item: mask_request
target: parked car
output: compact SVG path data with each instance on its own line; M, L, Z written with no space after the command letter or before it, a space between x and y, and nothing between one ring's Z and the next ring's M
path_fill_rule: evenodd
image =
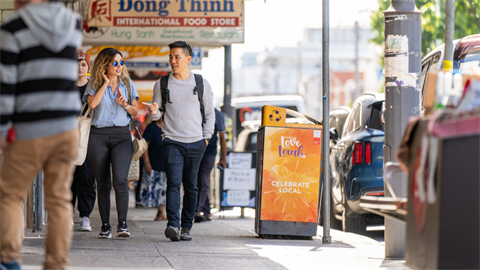
M331 150L341 137L343 130L344 124L350 110L350 108L345 106L344 106L337 108L330 111L329 119L330 129L330 148Z
M365 93L356 99L346 119L342 133L341 138L333 148L330 154L331 175L332 179L331 190L331 227L335 229L342 229L343 231L364 234L368 224L383 222L382 218L360 208L359 201L360 196L384 196L383 166L384 125L382 119L384 94L372 93Z
M454 47L453 64L453 68L455 72L459 72L463 74L476 74L480 73L480 34L468 36L453 42ZM426 74L429 72L437 72L443 69L443 65L445 45L442 44L424 57L421 64L422 70L420 82L422 89L422 98L424 95L427 78Z

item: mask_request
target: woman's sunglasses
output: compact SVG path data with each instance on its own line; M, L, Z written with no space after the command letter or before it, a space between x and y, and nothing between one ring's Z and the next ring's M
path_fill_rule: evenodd
M120 62L115 61L114 63L113 61L113 66L116 67L119 65L122 66L124 65L124 61L120 61Z

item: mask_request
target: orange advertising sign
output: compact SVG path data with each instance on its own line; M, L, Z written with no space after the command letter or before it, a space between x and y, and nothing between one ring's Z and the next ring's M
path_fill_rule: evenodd
M87 21L89 27L97 27L102 26L109 27L113 26L134 27L243 27L243 0L177 0L173 1L167 0L90 0L89 5Z
M319 186L321 151L321 129L315 129L285 128L271 127L265 127L264 149L261 206L261 220L287 221L294 222L317 222L318 214Z

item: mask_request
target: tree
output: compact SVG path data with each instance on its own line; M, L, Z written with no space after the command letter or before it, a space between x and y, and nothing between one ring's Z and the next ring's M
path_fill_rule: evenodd
M422 27L422 53L424 57L431 51L444 42L445 22L445 14L446 0L415 0L416 6L422 13L421 23ZM480 34L480 0L462 0L460 1L455 1L455 15L454 38L459 39L466 36L476 34ZM387 10L391 3L391 0L378 0L379 10L372 12L371 17L372 28L376 35L371 41L379 45L384 46L384 16L383 11Z

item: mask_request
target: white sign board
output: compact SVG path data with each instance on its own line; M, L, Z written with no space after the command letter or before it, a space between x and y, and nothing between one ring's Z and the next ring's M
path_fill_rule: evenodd
M230 190L228 191L227 192L227 201L228 205L243 206L249 206L250 196L250 191L240 190Z
M228 157L228 164L229 168L234 169L250 169L252 166L252 154L250 153L230 153Z
M156 27L148 28L126 27L99 27L98 29L92 30L88 33L84 31L83 45L88 45L152 45L156 46L169 44L179 40L185 41L192 45L198 44L205 45L228 45L234 43L244 43L244 27L232 27L228 28L216 27L190 28L180 27Z
M255 190L255 185L256 169L234 169L226 168L224 171L224 183L223 188L226 190Z

